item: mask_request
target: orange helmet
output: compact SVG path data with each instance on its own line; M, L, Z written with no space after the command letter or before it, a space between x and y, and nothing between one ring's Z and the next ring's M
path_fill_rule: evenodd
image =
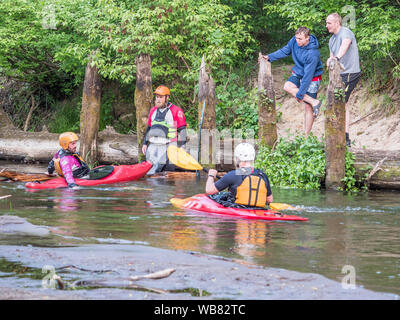
M155 90L154 94L162 95L165 96L163 95L168 95L169 97L170 93L170 92L169 88L163 85L161 85Z
M79 139L79 138L75 133L71 132L64 132L66 133L62 133L59 137L59 142L61 147L66 150L67 149L68 149L70 143L74 141L78 141Z

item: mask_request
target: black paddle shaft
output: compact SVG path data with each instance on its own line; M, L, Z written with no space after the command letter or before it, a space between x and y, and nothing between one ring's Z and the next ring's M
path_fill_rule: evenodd
M205 168L202 169L202 170L207 173L209 172L209 169ZM216 175L217 180L218 179L221 179L222 177L218 175Z

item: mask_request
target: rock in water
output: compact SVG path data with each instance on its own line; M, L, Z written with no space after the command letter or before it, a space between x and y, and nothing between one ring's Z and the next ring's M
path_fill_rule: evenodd
M24 219L17 216L12 216L4 215L0 217L0 234L21 234L39 236L47 236L50 232L48 228L43 226L37 226L32 224L28 222Z

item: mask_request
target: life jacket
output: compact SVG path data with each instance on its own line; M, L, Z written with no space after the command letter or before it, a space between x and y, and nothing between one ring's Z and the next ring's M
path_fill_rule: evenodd
M65 156L70 155L77 159L80 164L80 167L74 170L73 171L73 176L76 177L80 177L86 175L90 170L88 166L80 155L76 153L72 154L61 154L59 158L55 159L54 160L54 166L59 176L64 177L60 164L60 162L61 158Z
M168 102L168 106L162 111L156 107L153 107L149 114L148 125L150 128L147 134L149 138L147 139L151 142L151 138L161 138L157 140L167 143L179 140L178 139L178 129L182 126L186 126L186 121L182 110L178 107Z
M248 206L265 207L267 203L267 187L265 181L260 173L255 173L253 168L251 173L243 176L243 180L241 184L237 187L236 192L236 199L235 203Z

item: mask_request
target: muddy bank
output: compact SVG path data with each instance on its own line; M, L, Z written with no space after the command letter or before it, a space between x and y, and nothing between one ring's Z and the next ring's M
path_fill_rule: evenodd
M190 252L174 251L139 245L85 245L78 247L44 248L25 246L1 246L0 258L8 263L14 265L14 269L26 271L9 272L6 276L4 270L0 270L3 275L0 279L0 299L108 299L159 300L223 299L256 300L294 300L298 299L317 300L333 299L341 300L398 299L398 295L374 292L358 287L354 289L344 289L340 282L331 280L317 274L296 272L273 268L265 268L233 260ZM102 280L115 287L94 289L80 288L63 290L43 288L41 283L49 273L41 271L45 265L54 267L55 273L60 276L63 282L67 285L77 280ZM144 279L130 283L127 279L131 276L136 276L159 271L171 267L176 271L162 279Z

